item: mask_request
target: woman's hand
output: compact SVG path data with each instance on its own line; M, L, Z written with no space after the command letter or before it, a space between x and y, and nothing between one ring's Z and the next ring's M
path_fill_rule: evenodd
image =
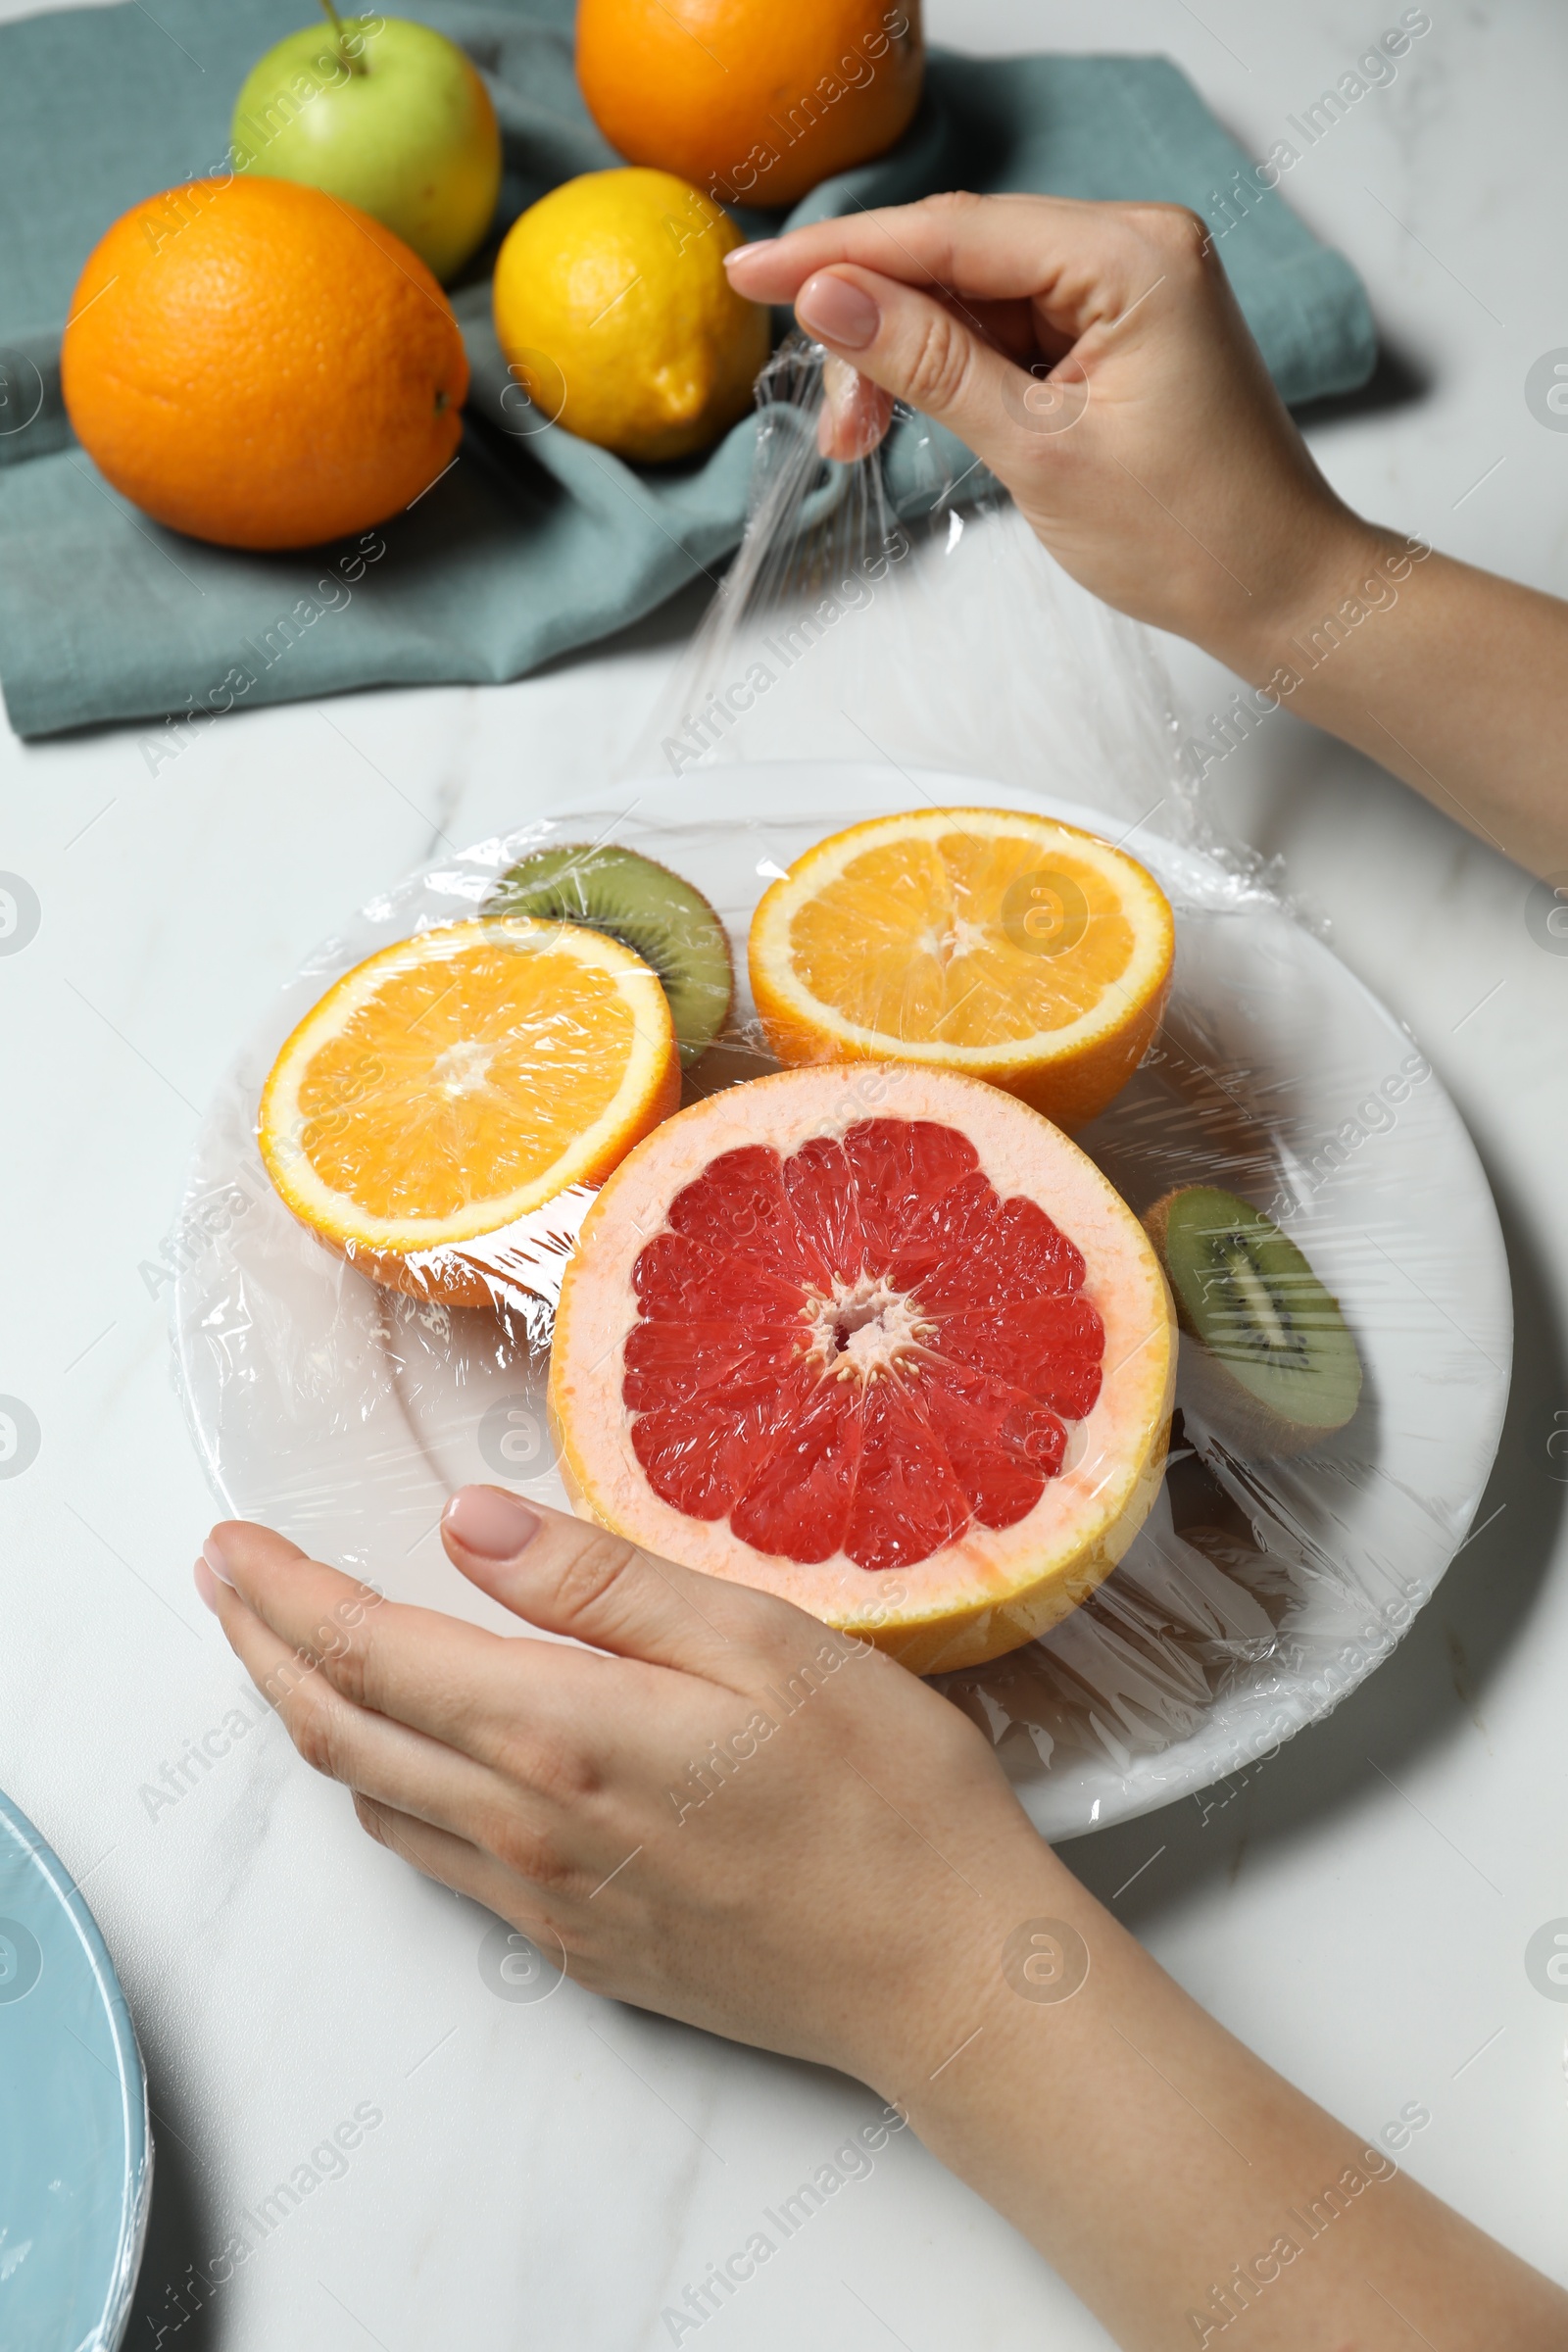
M490 1906L586 1986L744 2041L841 2067L880 2089L948 2164L1029 2235L1131 2352L1211 2339L1240 2315L1259 2352L1301 2352L1333 2341L1397 2352L1415 2335L1524 2352L1563 2338L1567 2301L1265 2069L1191 2002L1038 1841L981 1736L956 1709L889 1659L772 1597L695 1574L497 1489L469 1487L452 1499L441 1532L460 1572L530 1625L592 1646L497 1635L382 1597L263 1528L232 1521L215 1529L195 1571L201 1592L309 1763L349 1785L366 1829L423 1872ZM1280 2240L1328 2182L1347 2211L1299 2269Z
M795 303L800 321L843 364L830 391L838 426L829 454L855 456L875 443L893 396L949 426L1004 483L1046 545L1075 577L1116 607L1254 668L1285 617L1310 608L1324 576L1338 595L1373 535L1329 491L1272 386L1200 220L1179 208L1033 197L942 195L915 205L823 221L726 256L735 287L753 300ZM881 394L850 387L850 367Z
M500 1637L452 1618L388 1601L264 1528L237 1521L216 1527L195 1572L204 1597L307 1761L350 1787L364 1828L420 1870L490 1907L586 1986L736 2038L841 2067L903 2098L969 2030L978 1988L995 1983L1000 1890L1007 1926L1029 1910L1028 1888L1066 1879L1030 1828L983 1738L956 1708L886 1657L779 1600L660 1561L567 1516L480 1486L456 1494L441 1526L448 1556L466 1577L532 1626L593 1646Z
M1178 207L945 194L919 204L816 223L725 256L736 289L757 301L788 302L832 356L822 438L829 455L854 458L876 446L896 397L949 426L1006 487L1044 544L1075 578L1121 612L1194 641L1272 697L1359 748L1505 854L1558 882L1568 861L1568 810L1561 747L1568 720L1568 605L1463 565L1356 516L1327 486L1271 383L1201 220Z

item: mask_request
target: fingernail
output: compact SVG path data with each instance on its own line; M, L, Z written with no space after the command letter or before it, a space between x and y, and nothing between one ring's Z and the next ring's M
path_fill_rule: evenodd
M217 1583L205 1558L198 1554L193 1564L193 1575L196 1588L201 1598L209 1610L217 1614Z
M722 257L726 268L742 257L750 255L770 245L778 240L772 237L746 242L730 249Z
M878 307L860 287L829 271L809 277L796 299L796 314L802 324L823 341L855 350L865 348L877 334L881 321Z
M202 1559L215 1577L231 1589L235 1589L235 1581L224 1561L223 1556L214 1538L210 1535L204 1543L202 1549Z
M446 1532L465 1548L485 1560L506 1560L520 1552L537 1533L541 1523L538 1515L517 1497L490 1486L472 1485L461 1489L450 1500L443 1515Z

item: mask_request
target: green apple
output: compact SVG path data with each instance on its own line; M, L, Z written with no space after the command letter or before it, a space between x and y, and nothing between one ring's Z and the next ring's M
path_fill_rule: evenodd
M494 213L501 172L501 138L489 92L467 56L442 34L418 23L375 17L342 19L286 36L252 69L237 101L231 131L234 169L310 184L364 210L411 245L441 281L450 278L483 240Z

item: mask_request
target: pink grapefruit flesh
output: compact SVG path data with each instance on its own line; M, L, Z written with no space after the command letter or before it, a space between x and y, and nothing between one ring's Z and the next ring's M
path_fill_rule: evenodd
M838 1628L869 1638L922 1674L969 1666L1020 1645L1067 1614L1116 1564L1150 1509L1162 1475L1175 1359L1174 1324L1162 1273L1138 1221L1085 1154L1039 1113L979 1080L905 1064L803 1067L722 1091L670 1118L634 1149L599 1192L564 1283L552 1352L551 1402L563 1473L578 1509L650 1550L787 1597Z

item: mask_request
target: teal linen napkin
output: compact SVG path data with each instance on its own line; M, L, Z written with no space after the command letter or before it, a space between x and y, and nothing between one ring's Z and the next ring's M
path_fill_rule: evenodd
M143 195L221 167L234 95L256 57L312 14L308 0L157 0L156 13L135 4L63 11L0 26L0 678L12 726L28 737L83 724L249 707L379 683L505 681L633 621L694 579L715 576L740 536L756 422L747 418L705 458L666 467L634 467L536 418L518 402L489 326L488 253L455 297L474 373L459 464L414 507L360 542L302 554L253 555L210 547L157 526L113 493L71 434L59 398L58 342L79 268L112 220ZM1346 260L1318 243L1273 193L1260 193L1245 158L1176 68L1160 58L1041 56L983 61L935 51L917 121L890 155L821 185L791 218L811 219L949 187L1180 201L1230 226L1219 250L1277 384L1293 402L1354 387L1372 370L1376 342L1363 289ZM414 12L462 42L486 74L504 131L507 164L496 229L561 178L616 162L585 112L571 69L571 0L421 0ZM897 428L886 465L901 514L931 501L931 432ZM155 772L182 739L166 724L143 744ZM1247 176L1245 218L1218 208L1239 171Z

